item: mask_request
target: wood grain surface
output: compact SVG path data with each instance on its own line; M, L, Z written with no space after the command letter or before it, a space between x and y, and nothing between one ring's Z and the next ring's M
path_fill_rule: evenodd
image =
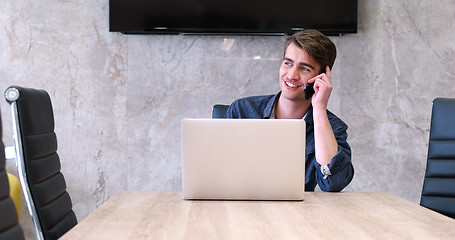
M130 191L117 193L60 239L92 239L97 240L110 239L455 239L455 220L449 218L391 194L371 192L367 193L347 192L340 193L306 192L304 201L291 202L287 201L195 201L183 200L180 192L143 192Z

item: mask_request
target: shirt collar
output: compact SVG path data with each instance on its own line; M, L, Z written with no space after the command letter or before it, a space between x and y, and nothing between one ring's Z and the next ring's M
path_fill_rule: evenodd
M270 99L268 103L266 108L264 110L264 118L267 119L273 118L273 119L277 118L275 116L275 108L276 102L279 97L281 93L281 91L280 90L275 96ZM311 103L310 106L306 114L305 114L303 118L308 124L312 125L313 123L313 116L312 118L313 113L313 109Z
M265 108L263 113L264 119L268 119L271 118L272 113L274 114L273 112L276 101L278 100L281 93L281 91L279 92L271 98L267 104L266 108Z

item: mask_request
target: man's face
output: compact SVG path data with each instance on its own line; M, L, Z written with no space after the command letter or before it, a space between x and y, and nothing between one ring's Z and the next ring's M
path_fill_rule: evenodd
M298 47L295 43L291 43L286 50L284 58L282 64L280 68L280 87L282 91L282 96L289 100L296 101L305 101L304 88L308 80L319 74L321 69L319 65L311 58L305 50Z

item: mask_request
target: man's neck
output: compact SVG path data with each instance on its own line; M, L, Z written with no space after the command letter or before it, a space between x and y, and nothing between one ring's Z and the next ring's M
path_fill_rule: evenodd
M277 102L275 108L275 117L279 119L301 119L304 117L308 110L310 106L311 102L309 101L293 101L280 97Z

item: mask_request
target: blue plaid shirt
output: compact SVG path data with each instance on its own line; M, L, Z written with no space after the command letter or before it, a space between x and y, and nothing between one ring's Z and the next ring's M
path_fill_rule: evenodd
M331 160L329 167L331 175L324 179L325 175L321 172L319 163L316 160L315 155L314 132L314 126L312 114L313 110L311 106L304 118L307 123L306 133L305 185L305 191L314 191L317 183L322 191L338 192L344 189L351 181L354 175L354 169L351 160L351 150L347 140L347 132L348 126L339 118L331 112L327 110L328 117L338 144L338 152ZM281 93L275 95L255 96L238 99L231 104L225 115L225 118L239 118L262 119L270 119L274 106Z

